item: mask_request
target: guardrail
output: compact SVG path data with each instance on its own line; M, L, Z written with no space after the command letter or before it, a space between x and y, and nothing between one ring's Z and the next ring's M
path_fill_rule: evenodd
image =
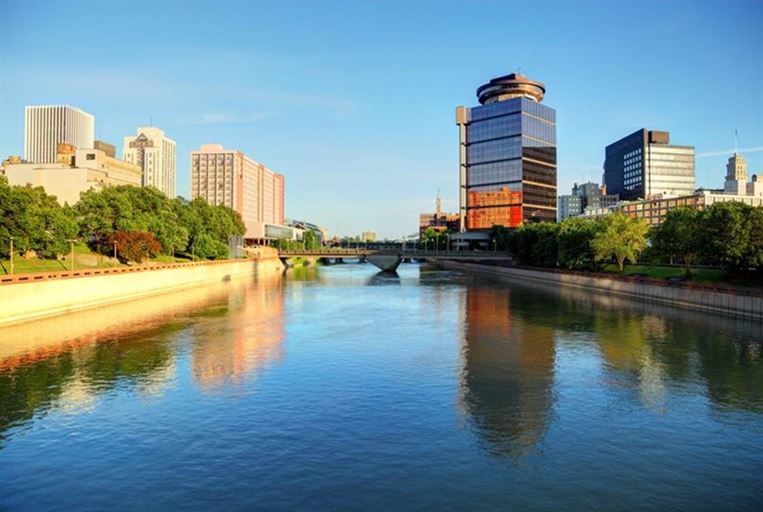
M145 266L137 266L133 267L127 266L110 268L92 269L46 272L41 272L5 275L0 276L0 286L4 285L51 280L56 280L104 275L139 272L146 272L169 269L221 264L246 261L257 261L261 258L243 258L241 259L211 260L195 262L181 263L173 263Z

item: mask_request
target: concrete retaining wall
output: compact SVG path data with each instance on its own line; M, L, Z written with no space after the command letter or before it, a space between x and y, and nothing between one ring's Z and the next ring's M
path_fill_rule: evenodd
M436 263L446 268L469 271L503 278L508 280L517 279L547 283L590 290L595 293L607 293L678 307L702 311L707 311L749 318L763 319L763 297L751 293L747 294L728 291L711 290L677 284L659 284L627 281L608 278L561 272L547 272L527 269L500 267L460 262L437 261Z
M216 261L197 263L177 264L153 267L123 267L112 269L31 274L10 277L0 284L0 325L24 321L136 298L198 285L204 283L225 281L235 276L265 272L281 272L283 267L278 257L257 259Z

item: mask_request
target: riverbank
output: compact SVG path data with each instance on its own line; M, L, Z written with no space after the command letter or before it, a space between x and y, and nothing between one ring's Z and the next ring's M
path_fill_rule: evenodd
M3 277L0 281L0 325L11 324L65 313L191 287L206 283L225 281L237 276L254 275L282 272L283 266L277 256L267 253L256 258L172 264L146 267L124 267L94 270L47 272Z
M676 283L656 279L632 277L592 275L580 272L572 272L560 270L542 270L511 267L502 267L480 264L460 262L439 261L435 262L444 268L467 271L511 280L515 279L586 289L596 293L607 293L677 307L749 318L763 319L763 296L755 291L737 287L724 287L708 285Z

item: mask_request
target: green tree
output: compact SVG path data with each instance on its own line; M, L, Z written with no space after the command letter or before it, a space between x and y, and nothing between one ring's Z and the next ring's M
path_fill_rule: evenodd
M642 219L632 218L621 212L617 212L606 216L597 221L601 224L601 228L595 235L591 243L597 262L614 257L617 262L620 272L624 272L624 265L626 261L635 263L639 252L643 251L647 245L648 224Z
M33 251L43 257L54 257L67 251L67 239L74 237L78 228L69 215L69 210L59 205L55 197L47 194L42 187L17 186L9 187L4 177L0 182L0 240L0 255L7 257L9 253L9 240L13 236L15 249L20 252Z
M305 249L310 250L317 250L319 245L314 232L309 229L305 229L303 236L303 241Z
M537 222L520 225L511 235L509 239L512 255L521 263L526 265L547 266L552 267L556 266L558 253L557 242L558 225L550 222Z
M559 264L569 269L593 268L596 261L595 253L591 244L593 239L600 228L600 224L592 219L586 219L578 217L572 217L560 223L557 237L558 251L558 258Z
M681 207L669 211L661 225L654 227L650 233L651 247L655 254L664 261L671 261L675 258L680 258L684 264L687 278L691 276L691 267L702 247L703 222L702 215L698 210L688 207Z
M500 225L494 225L491 229L491 247L495 247L499 250L505 251L510 249L510 241L512 230L504 226Z
M763 269L763 207L750 208L747 217L748 230L749 234L748 245L745 257L749 266L755 267L759 270Z
M751 236L749 230L752 223L747 220L753 208L741 202L732 201L714 204L704 212L703 219L701 241L704 255L707 260L728 269L736 271L746 267L748 260L746 256L751 254L749 244Z

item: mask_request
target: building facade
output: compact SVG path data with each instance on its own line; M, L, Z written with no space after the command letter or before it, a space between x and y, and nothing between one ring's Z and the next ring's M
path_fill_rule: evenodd
M659 225L664 221L668 212L678 207L690 207L701 211L716 203L725 202L740 202L755 207L763 207L763 180L759 179L757 175L753 175L751 181L747 183L747 167L745 158L736 152L727 163L725 185L723 190L713 190L701 189L687 195L677 196L664 196L657 193L648 199L624 202L611 206L605 206L595 209L585 208L584 216L591 217L599 217L617 211L621 211L634 218L643 218L651 225Z
M176 145L174 141L166 137L165 132L157 127L138 127L136 136L128 136L124 138L123 149L123 156L125 160L140 166L143 172L143 187L153 186L170 198L174 198L176 194Z
M227 150L218 144L208 144L191 153L191 199L199 197L205 199L209 204L228 206L240 214L247 228L246 239L288 238L292 236L291 229L284 225L284 209L285 181L282 175L249 158L237 150ZM279 236L282 231L285 236Z
M605 156L603 182L610 194L617 194L625 200L647 199L656 195L671 196L682 196L691 195L695 189L695 151L693 146L670 145L669 132L641 129L607 146L605 150Z
M480 105L472 108L460 107L456 108L456 122L459 128L460 192L460 231L488 231L494 225L516 227L523 223L539 221L555 221L557 204L557 168L555 110L541 103L545 92L545 85L515 73L492 80L476 90Z
M91 189L99 190L109 186L126 185L141 186L141 170L139 166L111 157L102 150L93 148L75 148L72 144L58 144L55 162L48 163L7 162L4 166L4 172L10 185L27 185L43 187L48 194L54 195L61 204L67 203L72 205L79 201L81 193Z
M52 163L56 161L58 143L68 143L77 148L94 148L94 116L78 108L66 105L42 105L25 107L24 158L29 163Z
M576 183L573 186L571 194L559 196L557 208L558 214L558 221L562 221L567 218L582 215L588 209L596 209L605 208L619 203L619 196L616 194L607 194L606 187L598 185L597 183L589 182L580 185Z
M460 228L460 216L456 213L452 213L442 212L441 198L438 190L435 203L436 208L434 213L421 213L419 216L419 236L421 237L426 229L430 228L440 232L449 231L454 232L458 232Z

